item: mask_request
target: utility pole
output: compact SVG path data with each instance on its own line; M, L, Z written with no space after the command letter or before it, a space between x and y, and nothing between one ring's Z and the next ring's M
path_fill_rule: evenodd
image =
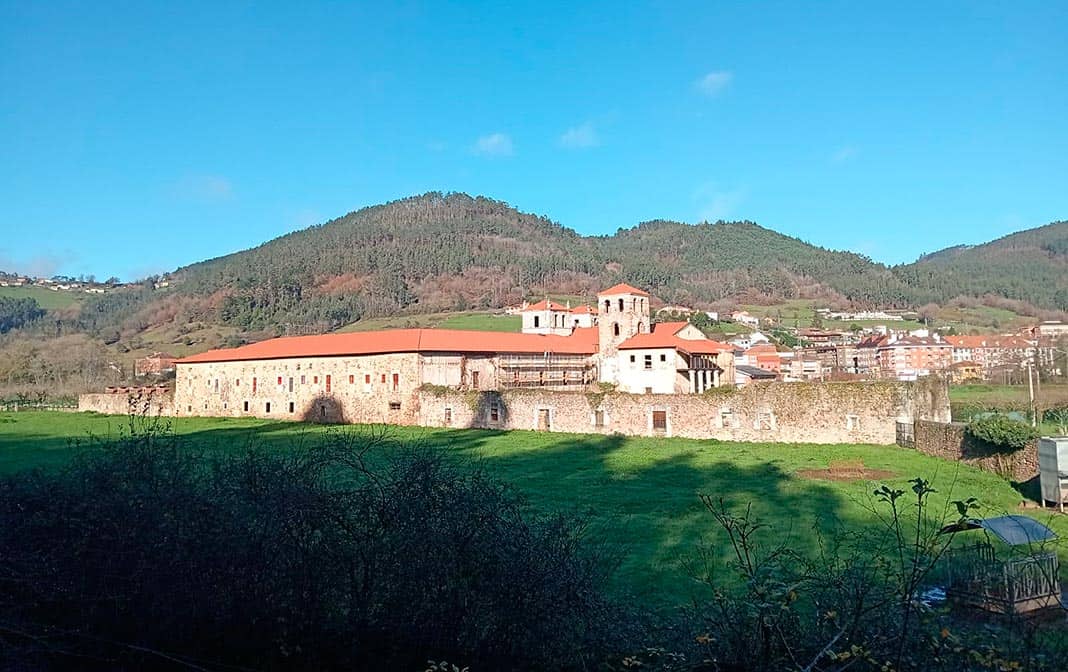
M1028 361L1027 371L1028 375L1029 403L1029 408L1032 416L1031 421L1032 427L1037 427L1037 412L1035 404L1034 391L1034 387L1032 377L1032 363Z

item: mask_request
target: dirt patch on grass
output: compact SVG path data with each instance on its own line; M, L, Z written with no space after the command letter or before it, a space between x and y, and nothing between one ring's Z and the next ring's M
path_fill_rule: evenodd
M800 470L796 472L801 478L840 481L876 480L890 478L897 476L895 472L888 470L868 469L861 460L843 460L841 461L832 461L827 469L818 469Z

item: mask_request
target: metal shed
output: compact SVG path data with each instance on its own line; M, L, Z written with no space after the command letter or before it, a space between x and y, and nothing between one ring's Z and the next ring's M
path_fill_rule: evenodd
M1023 515L1008 515L994 518L971 520L944 528L943 533L982 529L987 539L953 549L946 555L947 597L959 602L1002 613L1017 614L1059 605L1061 597L1058 557L1056 553L1045 548L1045 542L1056 539L1055 533L1044 524Z

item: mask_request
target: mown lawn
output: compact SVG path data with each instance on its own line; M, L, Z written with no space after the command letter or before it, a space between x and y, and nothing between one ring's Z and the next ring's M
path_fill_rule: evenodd
M932 498L938 508L950 500L979 497L985 516L1017 511L1022 498L1012 485L997 476L895 447L863 445L752 444L709 441L476 430L444 430L392 427L376 455L383 455L402 444L416 443L444 448L454 454L475 460L522 492L534 510L572 512L589 518L589 537L619 559L614 586L642 601L665 606L685 603L696 589L683 566L706 541L722 559L728 550L697 495L705 492L739 507L748 505L772 527L766 530L768 543L785 540L799 550L814 550L817 530L826 535L837 529L858 529L874 525L871 481L829 481L799 476L798 471L825 469L837 461L862 462L865 468L895 473L882 481L907 490L908 480L918 475L931 480L939 492ZM107 438L128 430L131 421L125 417L51 412L0 413L0 473L63 464L78 450L92 450L90 437ZM251 419L181 419L169 421L173 431L187 438L190 446L212 451L240 451L251 445L283 450L300 442L309 445L337 434L368 432L369 427L326 427ZM1031 509L1025 512L1051 523L1062 536L1068 534L1067 517Z

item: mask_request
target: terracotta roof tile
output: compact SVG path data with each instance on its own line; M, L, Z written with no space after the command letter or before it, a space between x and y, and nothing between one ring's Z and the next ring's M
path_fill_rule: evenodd
M635 335L625 340L618 346L620 350L639 349L672 348L693 354L715 354L721 352L728 352L734 350L731 346L708 339L684 339L675 335L689 324L685 322L654 323L652 332Z
M236 348L214 350L177 360L179 364L307 357L361 355L416 352L509 353L548 353L590 355L598 351L598 331L596 327L575 328L570 336L435 329L407 329L276 338Z
M598 296L611 296L623 294L630 294L649 297L648 293L624 283L621 283L607 289L598 292Z
M534 311L549 310L565 312L570 312L570 310L567 306L546 299L537 303L529 305L520 312Z

